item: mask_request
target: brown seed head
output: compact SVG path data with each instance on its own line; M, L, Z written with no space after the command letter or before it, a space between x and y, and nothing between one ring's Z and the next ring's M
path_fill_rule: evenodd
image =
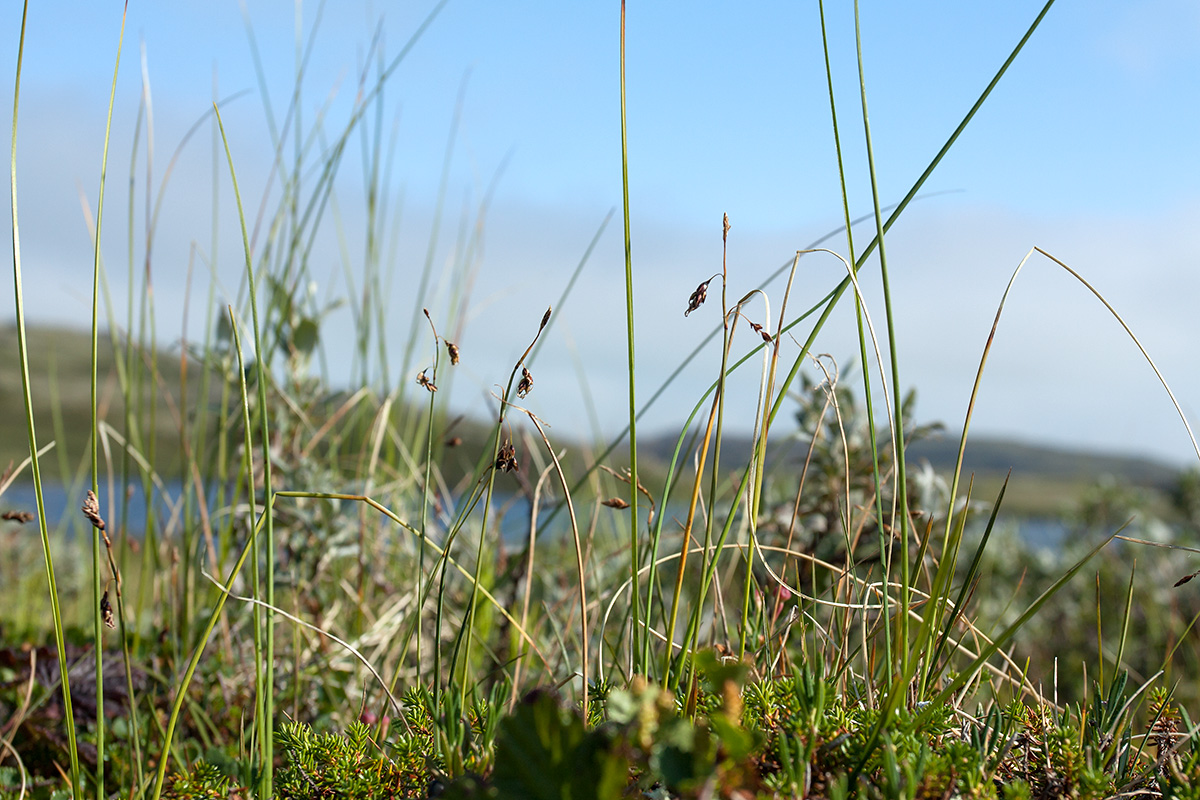
M613 497L603 501L602 504L608 507L620 510L630 508L630 502L618 497Z
M688 305L684 315L686 317L693 311L697 310L705 301L707 296L707 287L713 278L710 279L700 284L689 298Z
M450 358L452 365L458 365L460 358L460 351L457 345L447 340L445 342Z
M416 378L417 383L431 393L436 392L437 391L437 387L433 380L426 375L426 370L423 370Z
M116 627L113 611L109 599L107 589L103 594L100 603L100 610L104 623L108 628L113 629Z
M517 388L517 393L519 398L525 398L533 387L533 381L531 373L524 367L522 367L522 376Z
M31 512L25 511L16 511L10 510L0 513L0 519L17 522L23 524L31 521L36 517Z
M89 490L87 494L81 510L86 518L90 521L95 528L101 531L105 530L105 523L100 515L98 499L93 491Z
M507 441L501 447L495 463L496 468L506 472L519 471L518 463L515 457L515 448L511 441Z

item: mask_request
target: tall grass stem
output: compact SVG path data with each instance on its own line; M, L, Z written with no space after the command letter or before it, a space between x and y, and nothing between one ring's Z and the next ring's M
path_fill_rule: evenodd
M254 544L260 530L271 517L271 509L264 507L262 515L256 521L254 495L252 490L249 495L250 512L248 538L221 591L218 596L205 627L200 636L184 674L176 688L176 694L163 734L163 749L160 756L151 800L160 800L172 749L173 737L191 680L235 582L249 556L254 550ZM249 401L245 381L246 374L236 320L231 307L230 313L233 344L238 356L242 396L243 419L246 441L244 460L249 480L253 479ZM263 773L271 772L271 763L267 760L263 765Z
M631 598L632 608L631 649L633 656L633 672L638 673L645 672L648 656L648 637L642 629L638 577L640 561L637 437L637 423L634 321L634 306L629 189L625 59L626 47L626 2L621 0L620 21L620 120L625 269L626 325L628 364L629 423L628 427L630 470L630 557L633 584Z
M265 589L266 614L264 652L262 658L264 669L263 715L267 725L267 735L261 743L264 765L261 787L262 796L270 798L272 789L274 689L274 615L270 607L274 607L275 555L272 502L273 480L267 387L269 376L266 366L266 356L260 329L254 269L242 202L228 140L218 108L214 105L230 172L233 192L237 206L239 223L242 235L254 340L257 399L262 456L265 529L265 558L266 562ZM250 475L252 481L254 473L251 468Z
M99 468L98 381L97 371L98 357L98 339L99 291L101 264L101 240L108 157L112 120L128 2L124 6L107 112L95 226L91 326L90 382L91 442L91 460L92 492L99 498ZM105 795L105 743L106 721L104 711L104 673L103 644L105 627L101 606L102 581L101 528L93 525L92 534L93 622L96 689L96 738L97 758L96 781L99 795ZM130 707L137 702L131 694Z
M19 232L17 178L16 164L19 100L25 38L28 16L28 0L24 0L15 74L10 159L10 190L15 316L26 425L39 528L50 601L61 690L64 707L63 714L68 740L71 786L74 797L82 798L82 788L76 731L62 617L51 549L38 453L29 368L28 344L26 335Z

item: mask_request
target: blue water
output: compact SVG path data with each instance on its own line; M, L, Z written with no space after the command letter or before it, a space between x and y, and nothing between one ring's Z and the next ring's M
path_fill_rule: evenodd
M89 486L84 486L77 492L68 490L67 486L54 482L43 482L43 500L46 511L48 527L52 530L63 528L73 531L82 530L88 523L80 511ZM7 511L27 511L36 515L37 507L33 484L18 483L11 486L0 497L0 509ZM139 485L130 501L128 523L131 530L142 531L145 527L146 515L142 492ZM109 522L108 528L115 530L113 515L108 508L108 499L105 487L101 487L101 516Z
M50 529L74 533L86 530L87 523L80 511L88 486L69 492L65 485L48 481L44 486L44 500ZM1023 541L1032 547L1058 549L1071 529L1066 521L1052 518L1022 518L1009 521ZM500 524L503 541L518 549L528 540L530 503L525 497L503 497L495 502L506 510ZM21 483L10 486L0 497L0 511L16 510L36 513L36 501L32 484ZM126 521L127 531L137 537L146 529L146 505L140 482L131 486ZM546 525L552 509L544 507L539 515L539 539L551 538L569 531L565 513L556 514L548 529ZM114 489L117 511L110 510L108 487L102 483L100 497L101 511L110 531L116 531L120 522L117 516L121 506L120 487ZM172 512L169 502L156 491L154 495L154 505L161 524ZM176 502L184 487L178 480L164 484L172 503Z
M88 530L89 524L80 511L89 485L70 490L59 482L43 482L43 498L49 529L75 535ZM500 522L501 535L507 544L517 548L529 538L530 502L524 497L503 496L494 499L494 506L505 510ZM145 530L147 511L141 482L130 485L125 522L128 534L139 538ZM30 482L11 485L0 497L0 511L27 511L36 515L37 509L34 487ZM155 511L160 528L167 522L182 494L183 484L178 481L164 483L166 497L157 490L152 492ZM120 487L114 487L112 508L107 485L102 483L100 497L101 514L110 533L119 531L122 494ZM566 514L559 513L548 526L551 509L544 507L539 515L539 540L568 530ZM216 500L215 492L210 492L210 512Z

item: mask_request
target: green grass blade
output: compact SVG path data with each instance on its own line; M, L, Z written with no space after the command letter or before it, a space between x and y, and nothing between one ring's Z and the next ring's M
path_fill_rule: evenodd
M234 583L253 549L259 532L271 518L271 509L264 507L262 515L256 521L253 494L253 490L249 494L251 528L248 539L219 594L184 674L176 688L176 694L163 736L163 749L160 756L151 800L160 800L172 749L173 737L191 680L232 589ZM245 368L240 369L243 404L243 414L247 444L244 457L248 480L253 480L253 471L251 467L252 451L250 446L251 428L249 424L249 403L245 383ZM242 352L235 319L231 308L230 313L234 346L238 354L239 364L242 364ZM264 762L263 773L271 773L270 762Z
M939 665L940 657L949 639L954 624L965 612L964 606L979 573L984 553L990 540L1009 481L1007 475L994 503L983 533L961 585L960 590L952 607L952 612L941 627L942 631L926 668L926 678L922 680L925 685L931 685L936 682L942 669ZM968 499L963 510L963 518L964 524L970 502L968 493ZM937 611L940 613L945 604L935 600ZM940 592L932 591L931 595L937 598ZM956 538L961 541L961 526ZM957 564L957 557L950 559L952 564Z
M1015 634L1068 582L1117 535L1119 531L1107 537L1093 548L1052 584L1012 623L985 648L980 653L974 661L958 673L958 675L931 700L926 712L947 702L957 690L966 684L983 665L989 659L1012 639Z
M63 624L49 536L39 460L30 381L28 346L26 337L19 230L16 164L19 100L28 6L26 0L23 9L15 75L10 160L10 189L15 313L23 396L26 415L26 428L31 459L31 472L34 484L37 514L53 620L56 651L64 709L64 723L67 731L70 765L70 779L74 797L83 797L78 754L77 739L63 630Z
M818 5L828 94L830 103L831 123L837 162L848 257L850 263L856 263L855 246L849 200L837 114L831 62L823 0L819 0ZM889 585L892 565L891 548L887 546L883 504L875 502L876 526L879 532L880 551L883 555L884 585ZM876 498L882 497L882 484L879 466L877 429L873 412L866 415L872 454L872 475ZM884 643L884 663L891 665L893 661L893 635L889 608L890 592L883 592L881 613ZM860 350L861 364L870 364L863 319L863 305L860 293L855 292L855 310ZM863 367L864 407L869 410L874 408L871 371ZM879 218L877 211L870 215Z
M625 37L626 7L625 0L621 0L620 25L620 119L625 272L626 321L629 422L628 426L630 470L630 549L632 588L632 616L631 645L634 655L634 673L645 672L648 653L648 637L641 629L639 574L640 557L637 440L637 415L635 369L634 308L628 166L628 145L626 119ZM668 641L667 650L669 655L671 645Z
M1118 675L1122 674L1121 668L1130 628L1134 589L1134 578L1136 571L1136 559L1131 566L1125 601L1125 608L1118 647L1114 665L1113 682L1109 690L1110 704L1117 694L1116 690ZM1097 654L1102 664L1104 657L1102 649Z
M886 233L916 197L928 179L985 102L1039 25L1055 0L1047 0L1046 4L969 110L909 190L883 223L882 230ZM845 278L831 293L802 316L806 317L820 307L824 309L812 332L801 348L801 352L791 372L785 380L779 399L772 411L772 417L776 415L784 402L787 388L793 383L804 356L810 349L837 301L850 285L850 278ZM878 238L873 238L855 263L856 270L861 268L878 244Z
M107 164L113 111L128 2L123 12L107 113L99 192L97 204L94 247L93 282L91 318L91 366L90 383L92 492L99 497L99 474L98 379L97 375L99 296L101 262L100 251L105 189L107 181ZM103 647L104 625L101 608L102 578L101 531L99 527L93 527L92 534L93 618L96 691L96 733L97 763L96 778L99 794L105 794L105 736Z
M264 771L260 790L264 797L270 797L272 789L274 688L274 615L275 553L272 502L273 482L269 417L266 390L269 374L266 367L263 340L260 329L254 269L242 202L228 140L219 111L214 105L228 163L243 241L256 358L255 362L260 436L263 453L263 462L266 576L265 581L266 625L263 657L264 677L263 713L267 726L267 735L262 740Z
M910 521L908 512L904 433L903 398L896 341L896 328L886 254L885 236L870 128L862 53L859 2L855 0L854 6L856 51L866 153L876 228L875 242L879 252L879 263L885 311L894 408L892 421L895 479L895 496L898 507L894 514L900 518L898 527L893 516L893 528L898 528L900 540L900 596L898 605L899 629L897 635L899 646L889 667L895 673L906 673L911 656L908 648L909 636L908 631L911 596L909 548ZM867 412L870 416L873 412L868 406ZM878 464L877 451L874 460Z

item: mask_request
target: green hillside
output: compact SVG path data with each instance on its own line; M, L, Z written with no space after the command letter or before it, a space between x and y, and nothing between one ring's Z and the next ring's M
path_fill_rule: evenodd
M1163 504L1167 493L1178 484L1181 472L1175 467L1143 456L1097 452L1079 448L1058 448L981 435L970 440L964 455L963 478L975 477L974 497L994 500L1010 470L1011 474L1003 508L1010 514L1045 516L1057 516L1075 509L1086 492L1102 481L1112 481L1147 493L1154 504ZM909 444L906 449L908 463L916 467L927 461L940 475L949 476L954 468L959 444L957 439L941 435L932 435ZM770 460L798 466L804 462L808 442L781 437L771 445ZM746 437L728 436L722 444L722 458L725 463L745 463L751 454L751 441ZM676 435L669 435L639 442L644 451L663 461L668 460L675 446Z
M1106 477L1156 493L1166 492L1178 481L1179 469L1146 457L1042 446L997 438L977 437L968 443L963 474L976 476L976 497L994 497L1007 471L1013 470L1005 506L1009 512L1054 515L1073 507L1083 492ZM53 451L43 462L46 473L57 478L64 460L73 471L86 456L90 423L89 336L85 331L37 325L29 329L30 366L39 443L60 442L66 454ZM0 327L0 471L28 456L15 327ZM178 349L167 348L157 352L156 463L165 474L178 473L178 414L182 369ZM109 335L102 333L99 350L100 416L119 432L124 429L124 406ZM952 471L959 442L947 436L931 436L908 446L909 463L927 461L942 475ZM666 463L675 447L675 433L642 440L647 470ZM447 467L453 479L469 472L479 449L470 445L455 453ZM722 447L726 463L742 462L750 456L750 441L743 437L728 437ZM776 438L772 458L801 463L805 450L804 443ZM465 418L455 428L471 444L482 443L485 430ZM198 398L199 367L193 361L189 364L189 409L194 409ZM140 414L151 414L149 380ZM143 368L150 365L150 354L140 354ZM114 458L119 454L119 445L113 441ZM329 402L336 408L336 395Z
M28 328L28 349L34 412L39 448L54 440L56 447L42 461L44 471L50 476L59 478L63 463L73 472L88 454L90 425L90 334L85 331L49 326L35 326ZM144 365L144 403L134 413L155 414L156 461L167 474L178 472L178 417L181 377L180 353L161 350L154 359L149 353L134 354ZM11 324L0 327L0 471L29 456L16 327ZM111 337L102 331L98 350L99 416L118 432L124 431L125 406L119 384ZM150 380L148 366L153 362L159 377L155 388ZM115 439L110 442L114 459L120 457L120 445ZM197 395L193 389L189 394L193 403ZM199 378L193 364L192 380ZM151 397L158 403L155 409L151 404Z

